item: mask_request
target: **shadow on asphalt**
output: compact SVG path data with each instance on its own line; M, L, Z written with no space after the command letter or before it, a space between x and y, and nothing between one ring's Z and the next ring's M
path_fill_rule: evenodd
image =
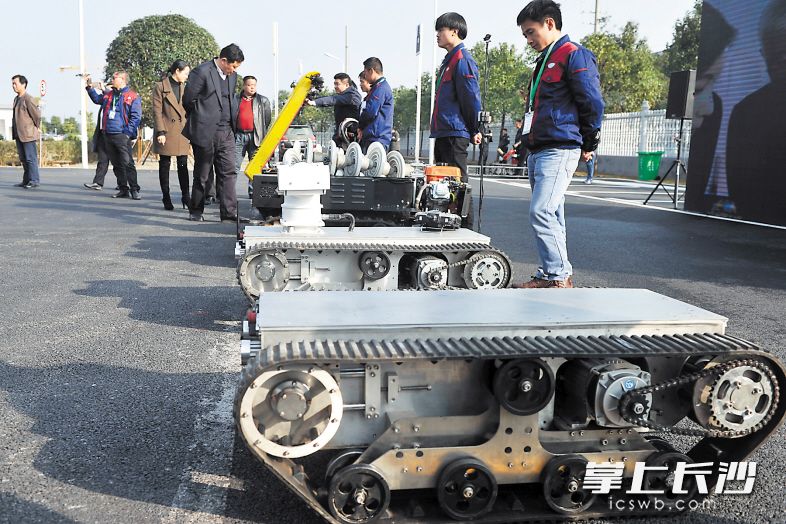
M234 258L234 250L235 236L221 238L213 236L191 237L163 236L142 236L133 247L137 251L128 251L125 256L142 259L160 261L184 261L199 265L232 268L233 272L237 264Z
M129 319L163 325L226 332L226 324L218 323L217 319L240 319L247 302L238 286L180 287L148 287L142 282L131 280L102 280L87 282L87 288L73 291L76 295L88 297L117 297L119 301L116 307L129 310ZM195 274L193 278L201 278Z
M29 430L47 439L33 462L35 469L50 478L94 492L134 500L170 506L181 484L184 465L198 462L200 455L215 452L195 443L193 417L199 414L198 398L220 398L227 376L236 374L158 373L123 367L86 363L44 367L22 367L0 361L0 387L13 409L35 421ZM9 522L59 522L56 515L31 507L41 518L26 517ZM194 399L194 405L180 406L184 399ZM203 471L210 474L224 474L224 472ZM4 501L0 493L0 507L4 507Z
M78 522L64 516L41 505L30 501L21 499L9 493L4 493L0 492L0 522L7 522L11 523L20 522L43 522L51 524L64 524Z

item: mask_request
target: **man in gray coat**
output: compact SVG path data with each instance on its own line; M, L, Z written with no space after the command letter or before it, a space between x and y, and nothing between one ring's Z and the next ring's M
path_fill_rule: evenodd
M34 99L26 90L28 82L24 75L13 75L12 80L12 88L16 94L13 103L12 130L12 137L16 142L18 155L24 171L22 182L15 185L29 189L38 187L40 183L36 145L40 135L40 111Z
M187 121L182 133L191 143L195 160L193 186L190 204L190 221L204 221L205 189L209 176L211 166L214 166L220 201L220 220L237 220L235 149L235 92L237 80L236 70L244 60L243 52L237 45L231 44L221 50L219 57L199 65L190 74L182 100L187 116Z
M257 93L257 79L251 75L243 77L243 91L236 95L235 113L234 117L236 133L235 138L236 167L239 174L241 165L245 156L250 160L253 158L266 134L271 121L271 106L267 97Z

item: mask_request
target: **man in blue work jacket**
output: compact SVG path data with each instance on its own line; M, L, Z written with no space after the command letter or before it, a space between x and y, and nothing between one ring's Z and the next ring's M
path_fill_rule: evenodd
M523 126L524 145L530 152L528 159L529 180L532 191L529 216L535 235L540 264L532 280L512 287L535 288L572 288L572 269L567 253L564 207L565 194L580 159L586 162L592 158L599 142L604 105L600 89L599 75L595 56L587 49L573 42L561 32L562 18L559 6L552 0L533 0L519 13L517 21L528 44L540 54L533 72Z
M377 57L370 57L363 62L365 79L370 83L370 90L365 99L365 106L360 115L359 123L360 133L360 144L364 153L367 151L369 145L374 142L380 142L388 151L392 138L393 118L394 106L392 89L383 75L383 65Z
M142 118L141 100L136 92L128 88L129 78L128 72L122 71L117 71L113 73L112 88L102 93L93 90L88 77L86 89L89 97L96 104L101 106L101 121L100 125L105 147L118 179L119 192L113 195L113 198L131 198L135 200L140 200L137 174L132 155L131 142L137 138L138 130Z
M443 163L459 167L461 171L462 181L467 182L467 148L471 139L476 144L480 144L482 137L478 124L478 115L481 110L481 102L477 64L462 42L467 37L467 25L464 17L453 11L441 15L436 21L437 45L447 51L438 73L434 108L431 124L431 138L435 138L434 158L437 163Z

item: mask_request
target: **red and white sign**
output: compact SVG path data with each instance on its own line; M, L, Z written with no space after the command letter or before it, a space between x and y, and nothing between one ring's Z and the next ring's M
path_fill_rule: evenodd
M40 96L43 97L46 95L47 89L46 82L45 80L41 80L40 85Z

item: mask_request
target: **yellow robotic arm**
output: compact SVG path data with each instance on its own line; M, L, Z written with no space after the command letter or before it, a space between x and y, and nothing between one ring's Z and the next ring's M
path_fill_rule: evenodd
M280 141L300 110L312 86L312 81L320 76L320 72L309 72L302 77L295 86L291 95L280 112L278 117L272 124L256 153L245 169L244 173L251 181L256 174L260 174L263 168L274 153Z

